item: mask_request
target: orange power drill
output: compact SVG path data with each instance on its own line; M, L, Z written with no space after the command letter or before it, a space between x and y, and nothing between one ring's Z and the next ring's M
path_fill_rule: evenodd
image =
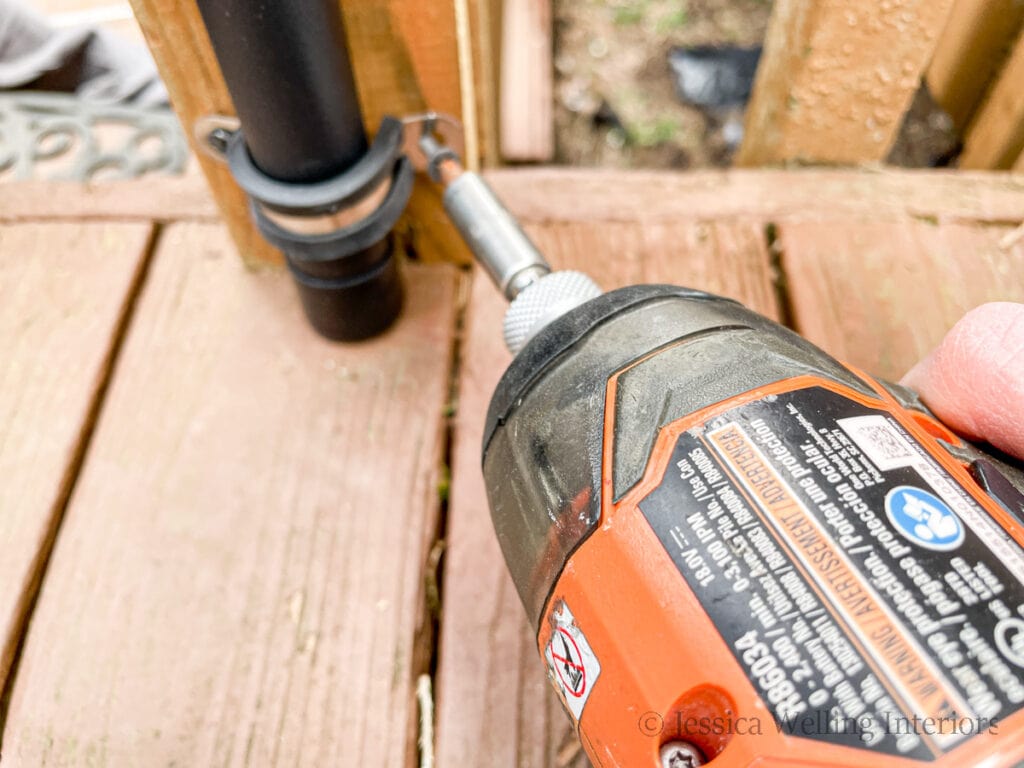
M553 271L477 175L463 172L452 152L425 134L420 143L435 179L445 184L445 207L475 254L510 301L504 336L515 357L494 394L486 421L482 464L495 531L535 632L539 654L593 765L635 768L714 766L1015 766L1024 762L1024 473L957 438L908 391L849 369L792 332L728 299L668 285L644 285L603 293L582 273Z

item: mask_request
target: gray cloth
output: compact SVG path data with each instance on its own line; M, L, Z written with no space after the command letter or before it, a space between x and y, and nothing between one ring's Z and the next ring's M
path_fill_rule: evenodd
M168 96L148 51L144 47L103 29L79 28L58 29L35 10L13 0L0 0L0 90L64 91L96 103L156 107L169 105Z

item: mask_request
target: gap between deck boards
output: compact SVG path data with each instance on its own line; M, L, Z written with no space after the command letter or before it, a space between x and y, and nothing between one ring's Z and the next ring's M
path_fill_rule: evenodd
M0 757L2 757L8 712L24 645L53 551L66 511L87 456L90 444L116 370L119 357L132 320L162 232L162 223L152 222L135 272L132 276L117 317L101 367L98 382L75 440L74 450L61 481L59 492L43 543L33 558L30 568L30 578L18 600L18 621L16 630L8 640L9 647L0 647L0 658L10 660L0 667L7 670L0 683Z
M425 651L425 662L418 677L426 675L429 679L429 702L424 702L417 685L416 698L416 725L419 766L432 766L436 745L437 719L438 669L440 661L439 644L443 624L444 586L453 456L456 437L455 416L458 408L459 382L465 338L466 318L472 281L476 276L469 267L460 268L455 305L454 324L450 354L440 462L441 481L444 490L439 489L438 517L428 555L424 597L426 601L425 611L430 623L429 646ZM430 760L424 760L424 735L433 737L429 748Z
M0 755L4 754L7 721L12 694L18 682L19 665L51 559L71 499L89 454L89 450L112 383L116 376L121 355L153 263L167 225L160 220L153 220L135 272L124 295L100 369L100 376L75 440L74 451L61 482L60 493L48 523L45 540L33 558L30 581L19 599L17 628L10 638L9 648L0 648L0 659L10 657L7 673L0 683ZM426 630L426 636L414 637L414 667L429 675L433 687L438 659L437 652L443 596L441 592L444 563L443 552L447 522L447 492L442 496L438 521L432 536L431 550L439 552L440 557L430 559L434 571L425 574L433 589L433 605L430 587L426 593L430 625ZM454 316L453 347L446 378L447 402L443 425L441 467L443 481L449 482L452 446L454 435L452 419L457 401L459 368L463 327L468 298L468 270L463 270L459 282Z
M136 310L131 316L124 346L120 351L120 361L113 372L110 388L103 402L95 436L88 448L88 455L73 495L68 506L69 512L61 529L52 561L46 575L38 609L33 616L23 658L19 666L19 673L14 684L14 696L6 723L5 738L5 748L15 762L21 757L33 764L30 758L24 757L40 747L46 752L46 712L54 693L59 693L63 687L65 703L63 715L73 715L62 721L59 717L60 711L53 714L59 718L52 722L58 734L63 733L64 737L73 739L78 737L78 755L83 755L88 743L98 744L105 743L98 739L88 742L89 733L81 733L75 722L77 718L91 724L89 713L75 712L79 702L85 706L89 700L73 694L63 684L61 666L81 672L81 667L91 665L90 657L97 653L100 657L113 651L121 658L125 671L131 673L136 684L147 679L146 674L158 671L160 667L140 668L134 663L138 660L129 652L127 660L121 651L138 651L138 645L117 651L117 646L108 642L117 631L116 624L109 630L103 627L104 621L93 622L92 642L86 637L75 639L73 633L63 638L62 624L68 621L65 611L75 605L74 595L68 595L69 589L81 576L93 573L94 564L90 562L90 554L99 551L87 545L110 538L101 532L109 524L119 525L121 521L134 529L135 541L145 543L146 539L159 533L150 534L143 530L149 526L146 510L149 500L146 482L136 483L134 498L118 502L119 487L111 482L111 471L116 475L118 455L128 457L132 455L124 453L125 437L133 431L133 420L138 418L126 393L150 392L147 382L158 381L152 376L163 377L168 388L165 392L175 392L174 378L180 375L186 383L191 372L185 369L169 368L173 375L170 380L158 370L166 368L165 364L157 362L168 350L177 352L179 364L193 356L202 357L217 370L222 356L234 350L234 364L238 358L259 366L251 372L246 366L232 365L233 377L225 383L229 390L211 393L212 400L208 402L212 413L228 413L218 420L222 428L228 420L249 414L250 419L262 412L247 405L236 407L236 398L230 397L230 390L241 394L240 386L245 387L246 380L252 382L255 393L250 395L250 400L268 398L267 404L276 403L280 405L269 409L277 414L277 424L281 429L280 436L287 436L290 430L289 445L297 450L298 454L275 447L276 440L270 439L270 445L259 446L261 432L259 424L245 429L245 442L251 446L255 445L253 457L258 463L248 465L260 469L269 469L268 461L274 461L276 456L284 459L278 466L294 465L292 458L301 458L304 431L301 425L309 423L316 425L315 431L323 440L324 444L311 448L313 460L318 456L322 458L310 471L316 470L308 479L308 490L302 498L311 501L306 507L323 505L324 515L332 516L330 510L338 508L335 502L346 497L359 498L371 506L390 498L394 501L382 504L380 515L342 515L355 523L347 524L339 540L352 542L353 558L360 554L362 543L382 545L385 540L397 534L402 541L392 542L391 549L395 553L399 544L405 545L412 557L394 555L398 559L383 568L394 575L393 581L400 591L394 593L404 606L401 630L384 630L391 620L383 616L382 610L397 610L379 602L375 604L370 593L361 612L369 622L363 621L362 626L369 626L379 621L381 632L376 632L374 642L381 643L388 639L383 635L401 633L396 649L395 664L399 664L395 670L404 668L400 674L389 667L389 661L392 657L389 648L377 647L380 652L374 662L374 686L383 686L398 707L386 710L395 714L400 731L406 730L401 726L408 726L410 733L402 733L394 738L387 750L396 765L415 765L415 734L416 712L414 704L411 709L406 703L406 697L412 700L417 676L409 673L429 669L429 652L434 646L433 637L419 631L423 624L414 614L422 615L423 593L422 583L423 575L423 563L420 554L421 542L428 545L436 538L438 530L436 514L437 504L437 471L442 455L440 439L444 432L445 422L442 416L442 406L450 396L452 374L455 369L450 358L452 333L456 325L456 319L459 303L454 300L458 295L457 286L463 282L448 267L411 265L407 271L410 291L405 320L378 345L352 345L350 350L345 350L346 356L350 351L353 361L351 375L343 365L331 376L323 371L334 371L339 348L315 337L301 319L301 314L285 275L253 276L252 285L239 286L223 285L225 289L238 288L239 297L225 297L234 300L231 306L222 310L230 316L234 312L234 327L227 330L219 337L212 328L204 329L202 318L195 315L206 307L215 309L222 304L221 295L210 287L199 290L205 280L203 276L205 269L201 263L193 268L191 279L195 281L196 297L186 309L180 309L177 302L182 296L188 297L192 290L185 281L177 282L178 268L169 266L177 261L173 258L175 247L179 252L190 242L194 245L210 241L210 226L203 229L205 236L190 234L192 230L177 225L167 228L156 242L151 245L160 250L155 256L147 279L142 287L141 296ZM128 557L130 568L122 568L118 574L115 564L104 564L102 555L94 567L100 577L110 576L95 583L94 587L83 595L83 610L86 614L93 612L90 603L103 602L106 598L97 596L114 594L111 604L118 605L118 584L130 585L134 581L136 573L144 579L150 577L136 567L145 564L138 558ZM400 487L409 486L411 496L405 498L395 486L390 486L385 482L377 482L375 490L367 495L362 493L361 478L383 480L389 476L385 469L392 466L388 457L395 450L387 449L387 444L396 449L400 446L406 446L401 450L419 457L410 466L411 474L395 480ZM351 428L346 421L339 432L337 412L346 401L344 396L356 390L359 385L375 393L376 403L368 401L355 406L355 419ZM297 701L309 700L312 712L317 695L325 690L334 692L325 695L331 696L335 702L345 699L344 689L330 684L330 674L324 675L322 667L320 673L311 675L310 680L317 681L318 690L313 692L308 700L296 690L291 694L298 697ZM151 619L155 619L166 599L174 600L174 585L164 578L162 582L163 592L144 591L140 593L131 586L127 586L128 593L137 593L149 597ZM370 433L369 438L377 447L365 454L354 448L348 453L338 453L335 449L346 444L349 429L355 430L351 434L365 437L368 427L377 431ZM292 492L286 488L273 498L266 498L266 507L270 508L270 517L266 530L280 530L279 520L281 516L274 511L275 501L282 511L288 509ZM371 751L383 751L379 737L384 726L383 711L378 709L369 721L373 726L364 733ZM341 399L337 401L334 411L324 419L317 417L312 421L304 418L325 401L321 399L335 391L336 386L341 387ZM340 622L333 620L339 616L356 617L355 613L341 613L332 609L333 616L327 616L332 623L319 627L314 616L312 630L323 631L326 636L334 637L340 631L351 635L351 630L341 626L348 618ZM320 547L328 540L322 538L318 518L311 513L308 520L304 519L298 523L306 527L307 539L311 546ZM172 502L162 503L159 495L152 501L171 513L156 521L168 524L172 529L177 525L189 526L189 517L176 518ZM339 575L345 576L347 566L341 565L334 567L325 561L323 566L335 572L318 585L314 585L320 594L329 594ZM409 520L403 521L399 515L408 514L409 509L421 509L420 500L425 500L426 506L431 508L431 517L413 528ZM181 422L180 414L187 412L187 404L171 409L169 417L173 422L148 419L142 421L153 429L164 429L167 425ZM194 350L190 337L180 335L182 324L187 316L196 318L190 326L200 339L208 339L212 334L213 340L205 346L201 344ZM215 509L222 509L230 505L234 492L230 484L218 483ZM185 561L191 557L191 564L202 561L204 545L203 541L187 541ZM221 281L244 280L245 272L232 267L221 267L215 271ZM261 522L236 510L224 517L223 523L237 525L243 520L254 525ZM236 261L234 254L230 254L218 234L214 247L222 264ZM373 568L360 568L357 561L354 573L368 584L374 584L376 579ZM307 343L314 350L298 359L288 356L287 350L296 348L297 343ZM151 416L162 414L161 395L147 396ZM400 409L392 408L391 397L407 404L410 414L417 417L411 420L403 419ZM173 642L194 643L196 647L214 649L221 646L203 642L198 637L185 637ZM251 324L247 322L248 312L260 312L260 300L271 299L263 317L257 323L258 313ZM110 554L127 544L127 549L133 549L132 536L124 537L117 536ZM220 448L210 448L214 455L207 454L207 460L195 466L197 471L209 477L208 471L203 469L215 455L223 455ZM262 490L248 494L246 506L253 512L252 504L259 505L264 497ZM165 731L163 749L169 748L179 752L188 748L173 746L180 742ZM267 620L285 625L282 631L291 632L290 615L292 608L289 602L287 616ZM139 717L143 721L148 714L151 722L157 723L166 718L158 710L154 711L148 710ZM329 718L326 734L337 733L340 726L344 727L344 718L339 722L333 718ZM279 706L284 700L272 695L267 701L276 700L266 717L271 719L277 716ZM245 750L245 745L232 742L218 743L212 746L218 748ZM287 561L294 564L297 577L305 578L302 574L302 560L291 559ZM265 347L263 352L246 356L245 349L249 345ZM276 560L278 555L287 560L289 551L276 546L272 554ZM166 605L179 619L190 612L174 609L182 607L171 604ZM179 681L192 679L188 672L180 669L175 676ZM273 734L263 730L268 749L275 743ZM341 476L351 478L353 485L340 481L335 471L339 468L343 470ZM241 637L237 622L232 618L232 626L227 628L236 636ZM271 385L264 386L252 375L262 373L261 378L275 382ZM376 456L371 465L363 466L360 456ZM246 583L247 575L243 573L232 580L236 585ZM78 682L89 682L90 672L74 676ZM284 396L290 393L294 396L294 402L307 404L293 407ZM101 512L107 503L112 501L118 511ZM318 483L321 479L333 487L322 493ZM34 738L31 729L37 725L41 730L35 732L35 736L41 738L32 743L24 737ZM281 414L292 414L293 418L298 410L299 421L280 418ZM366 542L358 533L370 531L373 541ZM277 589L275 581L266 583L268 594ZM426 655L421 652L419 645L424 639L428 639ZM338 670L349 669L340 653ZM147 730L144 737L150 741L161 738ZM157 287L161 287L158 298L166 300L163 304L156 301L154 292ZM202 530L202 524L195 529L197 537L211 532ZM235 590L228 581L220 581L227 591ZM415 374L425 372L430 381L423 381ZM168 244L177 229L178 236L173 247ZM197 394L186 387L186 394L182 397L191 397ZM112 754L116 753L115 744L120 739L111 739ZM262 647L262 640L256 639L250 645ZM131 743L122 743L119 747L138 748ZM349 586L349 590L357 589L358 584L353 580ZM103 728L102 716L97 716L98 728ZM333 664L335 660L320 661L320 668L325 664ZM415 573L409 568L403 566L402 562L414 565ZM338 744L325 744L324 749L334 749ZM364 524L358 521L363 519L372 521L375 516L377 521ZM323 536L333 535L335 529L332 522L331 530ZM97 488L105 489L105 495L97 495ZM222 640L226 637L222 631L215 630ZM191 463L186 452L183 456L186 464ZM274 480L268 480L258 487L269 484L274 485ZM366 383L357 385L352 383L358 379ZM148 335L142 335L140 328L147 329ZM174 679L167 679L168 683L174 688ZM161 448L161 454L149 456L158 459L164 452ZM320 651L321 659L327 659L325 652ZM163 324L172 321L177 322L177 326ZM370 634L364 633L365 637L360 639L370 640ZM18 752L21 745L25 745L25 752ZM160 545L154 545L156 553L160 552ZM348 719L352 723L353 712L349 712ZM271 611L261 610L262 615L268 615ZM248 485L260 483L255 478ZM142 520L138 519L141 515L133 513L133 509L141 513ZM281 328L280 337L273 335ZM288 323L280 323L281 318L287 319ZM337 599L331 597L331 602L338 604ZM405 754L407 743L411 752ZM391 600L391 606L397 605L397 601ZM263 729L264 724L257 724L258 729ZM182 535L186 537L190 535L186 530ZM302 664L306 664L308 657L304 657ZM350 703L346 703L344 707L351 709ZM204 599L209 596L209 592L204 592ZM166 307L175 307L171 313ZM201 519L195 513L192 519ZM256 542L252 552L257 553ZM224 647L224 652L230 652L230 648ZM386 679L380 674L387 671ZM211 471L217 472L215 463ZM102 703L102 693L100 699L95 705ZM353 702L358 708L358 702L354 698ZM82 545L83 537L88 544ZM142 609L141 601L136 608ZM421 437L423 448L419 449ZM405 501L413 502L410 507ZM96 708L89 705L89 711ZM206 322L216 322L215 318ZM90 576L88 584L93 584ZM343 591L334 593L345 595ZM410 644L418 644L411 649ZM120 764L115 760L110 764ZM172 635L175 629L169 628ZM118 553L114 559L121 558ZM345 603L341 602L343 612ZM138 636L144 638L145 632ZM391 530L397 524L397 530ZM223 532L219 528L215 533ZM375 467L379 472L372 472ZM72 611L71 616L78 615ZM309 726L315 729L314 723ZM342 738L341 745L346 743Z

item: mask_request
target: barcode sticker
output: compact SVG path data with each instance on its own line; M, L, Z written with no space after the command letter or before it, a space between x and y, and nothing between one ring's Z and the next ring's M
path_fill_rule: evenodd
M887 418L881 415L869 415L842 419L838 419L837 423L882 472L915 464L918 454Z

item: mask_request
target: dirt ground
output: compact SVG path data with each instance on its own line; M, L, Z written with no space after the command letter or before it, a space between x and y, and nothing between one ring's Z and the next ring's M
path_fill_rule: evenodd
M554 0L556 162L574 165L616 167L691 168L729 166L733 153L722 127L730 119L736 128L743 119L739 108L729 115L712 114L679 102L668 57L672 47L706 45L756 46L762 44L771 12L771 0ZM888 162L911 167L947 164L955 154L956 145L949 120L922 91L916 100Z
M730 44L744 46L759 45L763 39L771 9L770 0L555 0L555 112L557 161L576 165L681 168L727 165L730 155L716 121L696 108L681 104L675 92L667 54L675 46Z

